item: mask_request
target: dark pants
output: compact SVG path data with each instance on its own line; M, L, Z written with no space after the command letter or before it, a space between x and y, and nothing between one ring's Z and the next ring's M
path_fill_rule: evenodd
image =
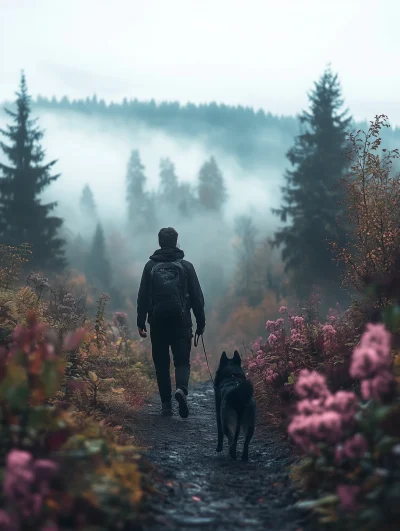
M170 373L170 346L172 352L175 370L176 388L182 390L187 396L190 373L190 356L192 341L192 328L183 328L175 329L151 326L150 334L152 346L152 355L156 373L160 397L163 403L171 400L172 396L172 391Z

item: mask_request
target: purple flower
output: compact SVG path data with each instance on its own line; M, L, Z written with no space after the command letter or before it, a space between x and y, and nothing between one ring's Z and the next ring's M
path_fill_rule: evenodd
M338 485L337 490L337 494L340 500L341 506L344 511L349 512L354 512L357 508L356 498L360 491L360 487L353 485L348 485L342 484L344 485Z
M330 395L324 376L315 371L302 370L299 375L299 377L295 387L296 391L301 398L324 398Z

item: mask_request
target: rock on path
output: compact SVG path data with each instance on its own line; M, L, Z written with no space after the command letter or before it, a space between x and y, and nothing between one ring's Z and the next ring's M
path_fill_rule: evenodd
M145 525L145 531L156 531L164 529L179 530L200 530L231 531L242 530L305 531L307 527L303 516L293 506L296 501L296 496L291 487L287 469L293 461L287 443L282 441L279 431L272 429L256 433L250 446L250 461L246 463L232 461L227 454L227 440L222 454L216 454L216 433L214 396L211 384L195 386L190 395L190 417L186 420L180 419L177 413L171 419L159 416L160 404L157 396L133 419L127 422L127 426L141 445L148 449L147 455L158 471L155 486L158 492L150 501L149 509L153 514L152 521ZM240 437L238 449L240 457L242 439Z

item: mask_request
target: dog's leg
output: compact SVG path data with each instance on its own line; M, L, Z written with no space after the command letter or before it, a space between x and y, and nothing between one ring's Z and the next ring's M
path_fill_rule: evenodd
M216 415L217 424L218 440L216 452L221 452L223 449L223 440L224 436L221 418L221 399L219 393L215 393Z
M239 418L237 424L237 425L233 442L232 448L232 452L235 457L233 458L236 459L236 457L237 445L240 432L240 423Z
M241 460L244 461L248 461L249 453L249 444L253 436L255 428L255 410L254 405L248 405L243 413L242 422L243 429L245 437L244 445Z
M236 411L229 407L223 406L222 416L223 420L223 426L224 432L228 439L229 449L229 454L232 459L236 460L236 448L237 444L236 433L238 429L238 417Z

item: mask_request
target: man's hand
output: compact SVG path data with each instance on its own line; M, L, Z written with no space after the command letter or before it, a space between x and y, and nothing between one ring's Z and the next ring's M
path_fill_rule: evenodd
M145 338L147 337L147 333L146 329L138 328L138 332L140 336L140 337Z

